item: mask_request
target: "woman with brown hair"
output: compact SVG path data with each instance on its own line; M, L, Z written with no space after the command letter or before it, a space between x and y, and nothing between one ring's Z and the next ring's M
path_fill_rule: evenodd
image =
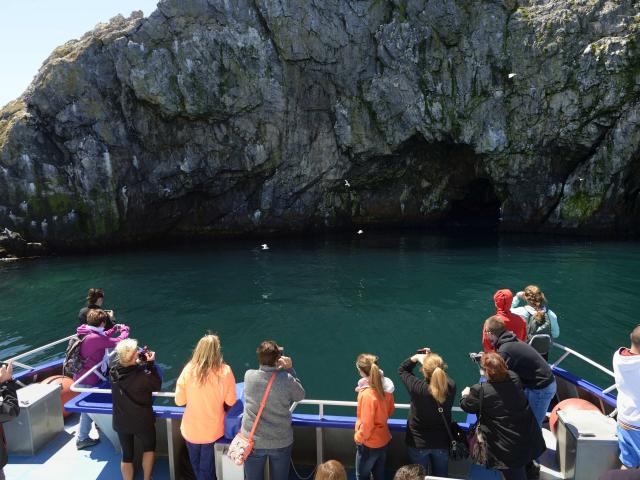
M175 396L175 403L180 406L186 405L181 424L181 432L185 440L193 470L198 480L215 480L214 443L224 435L224 424L225 406L233 406L236 401L236 392L235 379L231 368L224 362L219 337L209 333L200 339L189 362L184 368L177 381Z
M87 323L87 314L90 310L101 309L108 314L108 318L104 328L108 330L113 327L115 323L115 318L112 310L107 310L102 308L104 300L104 291L99 288L90 288L87 293L86 302L87 306L83 307L79 312L78 317L78 323L82 325Z
M394 412L393 382L384 376L378 365L378 357L364 352L357 357L356 366L361 378L356 389L358 393L357 417L354 438L357 447L356 456L356 480L369 480L372 473L374 480L384 480L384 473L386 458L386 452L391 439L391 435L387 423L389 416Z
M555 338L559 337L560 331L558 321L556 314L549 308L547 299L541 289L535 285L528 285L524 290L517 293L513 298L511 308L511 312L520 316L526 321L527 327L527 338L529 339L532 335L539 334L547 334Z
M404 361L398 369L398 373L411 398L411 407L407 421L407 430L405 440L408 450L410 463L422 465L433 476L445 477L448 473L448 467L450 439L444 422L451 423L451 412L456 391L455 383L445 372L447 366L439 355L426 348L421 350L425 352L416 354ZM413 370L419 362L424 379L419 378L414 375ZM437 409L442 408L442 415Z
M542 433L525 397L518 375L508 370L505 361L499 354L492 352L483 354L480 361L481 371L487 379L486 383L476 384L463 390L460 405L463 410L478 415L479 433L487 447L487 459L485 467L500 470L506 480L527 480L526 466L530 461L543 453L546 448Z

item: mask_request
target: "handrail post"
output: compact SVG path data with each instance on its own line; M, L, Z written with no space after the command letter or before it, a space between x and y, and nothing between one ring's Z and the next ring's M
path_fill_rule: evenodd
M316 460L318 466L323 463L323 427L316 427ZM324 417L324 403L320 401L319 406L319 418L321 421Z

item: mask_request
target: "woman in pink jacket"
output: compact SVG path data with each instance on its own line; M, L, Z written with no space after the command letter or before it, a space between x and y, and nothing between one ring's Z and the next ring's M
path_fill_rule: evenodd
M105 331L104 327L110 315L100 309L92 309L87 314L87 323L77 327L77 334L83 339L80 348L80 355L83 361L83 366L74 377L74 381L78 379L92 368L103 362L102 366L82 380L81 386L93 386L107 379L107 367L106 350L115 347L119 341L129 337L129 326L119 324L110 329ZM79 430L76 445L79 450L98 444L99 439L94 439L89 436L91 428L91 419L88 413L81 413ZM120 335L114 338L110 337L119 330Z

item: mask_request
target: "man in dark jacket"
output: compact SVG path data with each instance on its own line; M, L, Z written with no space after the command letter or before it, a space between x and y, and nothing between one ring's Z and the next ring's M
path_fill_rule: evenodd
M4 466L8 463L8 457L6 441L2 424L11 420L19 414L19 408L17 396L17 387L12 378L12 365L9 363L0 366L0 480L4 480L5 476L3 470Z
M502 319L495 315L486 320L486 334L495 347L497 352L505 361L509 369L517 373L522 382L525 394L539 425L543 423L550 403L556 393L556 382L550 367L544 359L533 347L517 338L513 332L506 330Z

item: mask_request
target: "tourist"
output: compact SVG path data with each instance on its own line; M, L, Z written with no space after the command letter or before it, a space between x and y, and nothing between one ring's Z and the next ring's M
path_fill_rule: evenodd
M513 332L518 339L526 341L527 334L526 323L523 318L515 314L511 313L510 309L512 304L513 296L512 292L508 289L501 289L496 292L493 297L494 303L496 307L496 314L494 314L502 319L506 329ZM483 333L482 341L485 352L493 351L494 349L486 335L486 324Z
M528 330L534 330L536 327L529 327L530 322L538 325L542 324L545 331L536 332L550 334L554 338L558 338L560 331L557 316L548 306L547 300L544 294L537 285L529 285L524 290L517 293L512 302L511 308L511 312L520 316L527 322ZM546 325L548 321L548 332Z
M97 369L81 381L80 387L91 387L107 380L107 356L106 349L114 348L120 341L127 338L129 334L129 326L118 324L108 330L104 330L106 323L109 318L108 314L100 309L90 309L87 314L87 323L79 326L76 334L83 339L80 348L80 355L83 360L83 366L74 376L74 381L76 381L94 367L100 365ZM78 450L98 444L99 439L90 438L91 420L89 413L81 412L80 423L76 445ZM111 338L117 332L121 333L117 338Z
M102 289L96 288L89 288L86 299L87 306L84 307L79 311L78 318L79 325L86 324L87 318L87 313L91 310L101 309L104 301L104 293ZM105 324L105 329L111 329L115 323L115 318L112 310L104 310L109 316Z
M323 463L318 466L315 475L314 480L347 480L347 476L346 471L342 463L336 460L330 460Z
M623 347L617 350L613 357L613 369L618 392L617 399L617 433L620 450L620 461L626 468L640 468L640 324L633 329L630 335L630 348Z
M513 332L506 330L501 318L494 316L486 320L486 333L491 342L495 347L497 352L505 361L509 369L515 372L520 378L527 398L539 425L545 420L549 405L556 393L557 388L555 378L549 365L535 349L528 344L517 339Z
M6 440L2 424L7 422L18 416L20 410L17 397L17 385L13 379L13 368L11 362L0 365L0 480L5 480L4 467L8 462L8 454Z
M502 319L496 315L486 319L486 335L498 353L505 361L509 369L519 376L531 409L540 427L544 421L551 402L556 393L557 387L554 375L548 363L537 350L527 343L519 340L513 332L506 330ZM535 460L527 467L527 473L530 478L536 478L539 473L539 466Z
M134 476L133 458L134 454L134 436L142 445L142 464L145 480L151 479L155 457L156 435L152 393L161 389L161 378L155 363L155 352L145 350L139 353L137 340L131 339L124 339L115 348L116 358L111 367L109 373L112 389L113 416L112 423L113 429L117 432L122 451L121 472L124 480L133 480Z
M357 402L357 417L354 438L357 448L356 452L355 471L356 480L368 480L372 474L374 480L384 480L384 475L387 449L392 437L387 424L389 416L394 412L393 382L389 379L384 377L383 372L378 365L378 357L371 354L364 353L357 356L356 367L361 377L356 388L358 393Z
M176 384L175 401L178 406L186 405L181 424L181 432L187 446L190 461L197 480L212 480L216 478L215 469L214 445L224 434L224 423L225 407L232 407L236 401L236 392L235 379L231 368L224 362L219 337L208 333L199 340L190 360L181 372Z
M456 383L445 374L446 365L440 356L426 348L419 351L424 353L417 353L403 362L398 369L398 373L410 396L411 406L407 422L407 429L405 438L410 462L422 465L430 475L444 477L448 474L449 449L451 442L445 423L451 424L451 411L456 391ZM412 371L419 362L424 379L417 378ZM441 407L442 413L438 412Z
M478 415L479 431L486 443L487 453L486 467L500 471L506 480L527 480L526 465L546 450L542 433L524 395L519 376L508 369L505 360L495 352L483 354L480 361L482 372L486 379L486 383L476 384L463 390L460 405L464 411Z
M244 463L245 480L263 480L265 463L269 460L271 480L288 480L293 438L290 408L293 402L301 401L304 397L305 391L293 368L291 358L284 356L281 349L274 340L264 340L256 350L259 366L259 370L250 369L245 373L244 410L241 430L243 435L248 437L256 418L257 414L271 378L274 378L271 389L265 400L265 406L254 434L254 448Z
M410 465L405 465L399 468L394 475L393 480L423 480L427 474L425 469L422 464L408 464Z

